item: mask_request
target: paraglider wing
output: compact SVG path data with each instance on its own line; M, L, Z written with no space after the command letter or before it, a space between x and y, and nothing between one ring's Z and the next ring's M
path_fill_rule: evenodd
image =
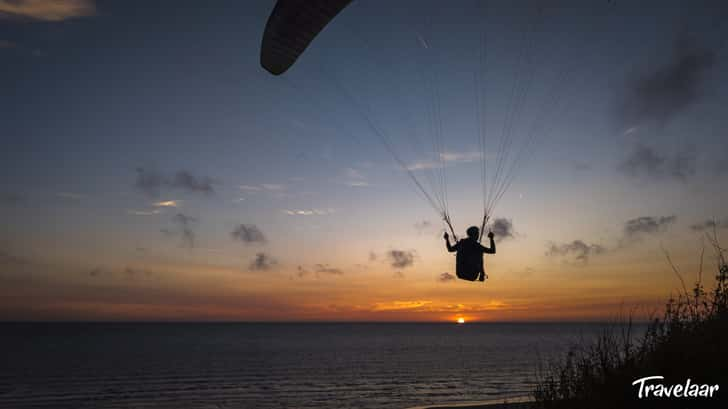
M349 4L352 0L278 0L267 22L262 41L261 54L261 66L274 75L280 75L291 67L315 37L337 14Z

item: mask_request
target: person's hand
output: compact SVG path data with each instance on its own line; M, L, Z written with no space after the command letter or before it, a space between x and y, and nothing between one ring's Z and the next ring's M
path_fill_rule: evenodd
M494 237L494 234L491 230L488 234L488 238L491 239L495 238Z
M445 240L449 240L449 234L446 232L445 232L443 237Z

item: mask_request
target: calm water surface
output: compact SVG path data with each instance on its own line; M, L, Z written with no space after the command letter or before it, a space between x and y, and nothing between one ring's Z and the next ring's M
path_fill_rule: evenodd
M0 408L289 408L400 408L431 403L483 400L528 394L532 390L538 361L562 352L568 343L594 334L604 326L596 324L261 324L55 323L51 324L0 324L0 343L3 359L0 368Z

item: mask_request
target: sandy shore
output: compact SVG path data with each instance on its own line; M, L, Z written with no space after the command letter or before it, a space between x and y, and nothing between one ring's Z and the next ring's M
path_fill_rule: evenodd
M515 397L503 399L499 399L486 401L470 402L453 403L437 405L438 404L432 405L421 406L406 408L409 409L531 409L533 406L533 398L529 396L524 396L522 397Z

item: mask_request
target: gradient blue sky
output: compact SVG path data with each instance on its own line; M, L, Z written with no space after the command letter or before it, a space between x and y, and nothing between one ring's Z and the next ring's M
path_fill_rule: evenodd
M0 131L2 138L0 265L1 319L207 319L442 320L463 316L481 320L600 319L612 317L625 305L653 309L679 284L665 261L661 245L692 278L707 220L728 228L725 185L728 168L726 36L728 14L720 2L548 2L523 2L397 2L354 2L329 25L288 73L274 78L259 66L260 39L273 1L60 1L36 1L0 1ZM500 239L498 254L486 261L491 279L485 286L441 279L453 271L454 258L443 251L441 223L366 124L360 106L371 106L371 116L392 135L396 151L411 165L433 160L414 149L411 132L428 132L426 74L436 74L442 115L451 210L458 233L479 222L482 207L474 82L481 31L486 34L487 58L484 68L486 132L497 140L506 117L514 78L532 72L533 81L523 107L513 119L516 147L540 112L547 112L530 155L518 165L517 177L493 215L512 221L513 236ZM517 64L525 40L534 42L528 71ZM139 176L157 177L157 189L140 189ZM557 89L559 106L548 102L551 87ZM242 223L250 236L231 235ZM523 34L534 20L535 34ZM495 152L486 148L487 164Z

